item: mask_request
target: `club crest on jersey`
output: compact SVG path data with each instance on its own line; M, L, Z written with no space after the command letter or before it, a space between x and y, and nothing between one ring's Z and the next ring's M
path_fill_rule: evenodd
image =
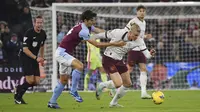
M110 69L112 71L114 71L116 69L115 66L111 66Z
M32 45L34 47L36 47L38 43L39 42L33 42Z

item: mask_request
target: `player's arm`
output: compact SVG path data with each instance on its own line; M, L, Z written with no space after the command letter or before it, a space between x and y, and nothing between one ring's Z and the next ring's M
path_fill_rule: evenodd
M23 51L26 55L35 60L38 62L43 61L43 59L41 58L39 58L30 51L28 47L29 46L31 45L31 39L26 33L25 36L23 39Z
M32 53L28 48L29 47L23 47L23 51L27 56L31 57L31 58L36 60L37 58L37 56Z
M101 48L111 46L120 46L118 47L123 46L126 44L126 43L122 41L116 42L107 43L105 42L96 42L95 40L91 39L89 40L88 41L88 42L96 47Z
M46 32L45 35L45 40L41 42L43 43L41 44L40 49L40 58L41 56L44 60L44 53L45 43L46 37Z
M106 30L102 29L92 26L92 31L96 33L100 33L105 32L105 31Z
M44 58L44 45L40 47L40 57Z
M111 31L107 31L105 32L93 35L88 41L90 43L96 47L100 48L105 47L112 46L116 46L120 47L125 45L126 43L123 41L111 42L107 43L109 42L98 42L94 40L99 39L107 38L111 39L115 37L112 35Z
M143 54L144 54L147 59L149 59L155 56L156 51L153 49L150 50L150 52L147 48L142 50L141 50Z
M25 54L38 62L43 62L45 60L43 58L39 57L38 57L31 52L28 48L29 47L23 47L23 51Z
M89 32L83 31L82 30L79 34L80 37L84 40L88 41L88 42L96 47L100 48L104 47L113 46L124 46L126 43L122 41L114 42L109 42L111 43L105 42L97 42L96 39L101 38L107 38L107 32L103 32L103 33L96 34L91 37L90 36Z
M149 53L149 50L147 48L145 43L143 39L138 39L135 41L133 41L139 44L139 46L137 46L141 49L140 50L144 55L147 59L148 59L152 58L155 54L155 50L151 50Z

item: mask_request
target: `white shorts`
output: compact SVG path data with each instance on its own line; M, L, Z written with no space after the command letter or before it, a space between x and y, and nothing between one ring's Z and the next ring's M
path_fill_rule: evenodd
M56 60L59 64L59 72L61 75L64 74L70 75L72 70L72 66L71 68L72 64L71 66L73 60L75 59L77 58L75 58L66 52L65 53L65 49L60 47L59 46L56 50L55 56L56 58Z

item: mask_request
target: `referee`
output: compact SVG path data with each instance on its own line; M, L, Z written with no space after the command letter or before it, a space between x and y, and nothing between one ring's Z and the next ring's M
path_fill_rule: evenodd
M43 20L42 16L37 16L34 20L34 27L27 30L24 36L23 41L23 51L21 54L20 58L22 62L22 66L24 73L26 81L21 85L17 85L15 93L14 98L16 104L26 104L22 97L28 88L36 85L39 84L40 79L39 64L44 65L44 45L46 38L46 32L42 29L43 25ZM40 56L38 56L39 50L40 52Z

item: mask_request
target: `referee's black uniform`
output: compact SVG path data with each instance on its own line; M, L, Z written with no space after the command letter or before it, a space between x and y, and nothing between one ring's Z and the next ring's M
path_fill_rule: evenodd
M27 30L24 36L23 41L23 47L28 47L29 50L36 56L37 56L41 46L43 46L45 42L46 38L46 34L44 30L41 30L40 33L35 32L34 28L30 28L32 29ZM22 62L23 72L24 70L24 75L27 76L33 75L36 76L40 76L39 67L39 65L36 59L33 59L25 54L26 53L22 52L20 58Z

